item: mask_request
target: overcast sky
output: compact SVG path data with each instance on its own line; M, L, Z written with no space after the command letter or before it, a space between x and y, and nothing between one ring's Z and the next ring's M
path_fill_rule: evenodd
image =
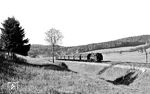
M13 16L18 20L20 21L22 27L25 29L26 37L30 39L30 43L33 44L46 44L48 43L44 40L45 38L45 32L52 28L55 28L61 31L64 36L64 38L61 45L66 46L70 46L81 45L85 44L101 42L113 40L125 37L140 35L146 34L150 34L150 0L0 0L0 22L2 23L7 17L11 17Z

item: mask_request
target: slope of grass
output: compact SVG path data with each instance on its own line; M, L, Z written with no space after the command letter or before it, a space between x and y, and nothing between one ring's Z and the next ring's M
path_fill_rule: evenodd
M43 69L45 68L40 68L36 67L17 64L13 61L3 60L3 69L1 66L1 74L2 76L0 82L1 80L1 92L2 92L6 94L8 93L9 94L10 92L14 94L38 94L36 93L44 94L48 94L46 93L53 94L91 94L89 93L94 94L96 88L98 90L99 86L97 85L96 84L95 80L94 80L90 78L86 75L82 75L70 72L64 71L48 70ZM13 91L12 91L8 88L7 87L8 82L18 82L18 89ZM107 90L103 90L103 89L100 91L107 92L108 92ZM104 84L102 85L109 84L102 81ZM6 72L5 70L6 70L8 71ZM6 69L4 68L8 68ZM7 66L4 66L5 65ZM110 88L111 90L111 87Z
M46 66L39 67L38 65L28 64L22 64L26 61L28 61L28 59L24 60L26 58L15 61L13 60L8 60L4 58L1 59L0 76L1 74L0 80L1 92L4 92L4 94L9 94L10 92L13 94L140 94L144 92L144 94L148 94L150 91L150 83L148 82L150 79L150 74L148 73L144 74L142 78L137 79L134 83L127 87L128 86L123 86L121 85L117 86L107 82L100 78L105 77L105 78L109 77L111 77L107 79L112 79L115 74L119 76L118 71L121 75L122 73L127 70L115 69L111 68L106 70L103 75L102 73L98 75L94 74L85 74L75 73L70 71L60 70L54 70L53 68L45 69ZM14 90L14 91L7 87L8 82L18 82L18 89ZM95 68L99 69L98 68L98 66L91 69L90 66L84 66L85 70L89 70L88 72L92 71L96 72ZM102 71L105 68L101 67L98 71ZM73 65L76 67L82 66L80 65ZM142 88L145 88L143 92ZM82 68L84 67L79 67Z

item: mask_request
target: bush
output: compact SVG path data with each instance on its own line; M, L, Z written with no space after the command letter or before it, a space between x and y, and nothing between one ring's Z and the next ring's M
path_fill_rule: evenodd
M68 66L63 62L57 62L56 64L62 68L67 69L68 69Z

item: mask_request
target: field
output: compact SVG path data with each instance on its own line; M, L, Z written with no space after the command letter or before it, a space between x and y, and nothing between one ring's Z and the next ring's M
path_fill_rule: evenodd
M110 53L104 54L104 65L93 63L83 62L61 61L57 61L54 65L49 58L34 58L26 57L18 55L16 56L20 59L14 60L8 60L1 57L0 62L2 62L1 64L0 73L0 82L1 90L2 94L11 94L9 93L16 94L149 94L150 92L150 72L149 70L143 71L138 69L134 69L133 67L129 68L115 67L117 65L122 65L135 66L142 67L137 65L138 62L144 64L145 60L144 58L144 54L139 53L135 52L125 52L121 54L119 53ZM123 76L125 77L125 75L133 71L134 71L134 75L131 76L139 75L128 85L126 85L118 82L116 85L114 82L115 80ZM13 90L11 90L8 86L8 82L17 82L17 89ZM68 68L61 68L63 67L59 63L63 62L67 64ZM146 67L150 67L146 65L141 68ZM129 78L124 81L131 79ZM109 64L110 65L105 65L105 64ZM112 51L114 50L113 48ZM134 63L131 62L133 61Z
M104 61L116 61L131 62L146 63L146 58L145 53L143 53L136 51L132 51L140 47L141 46L142 46L141 44L140 46L130 47L124 47L109 49L97 50L84 53L83 54L91 53L91 52L95 53L99 52L103 54L104 58ZM148 54L148 61L150 61L150 54ZM147 49L147 52L150 52L150 49Z

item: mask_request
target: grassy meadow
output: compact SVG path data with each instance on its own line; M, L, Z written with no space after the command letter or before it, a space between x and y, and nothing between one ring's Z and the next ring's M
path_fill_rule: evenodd
M111 80L112 81L124 75L129 71L133 69L126 69L115 67L112 66L114 65L106 66L102 66L94 64L93 64L75 63L70 62L68 63L64 61L57 61L54 65L49 58L33 58L17 55L17 59L13 60L9 59L6 59L2 56L0 56L0 66L1 64L0 71L0 94L53 94L149 94L150 90L150 72L148 71L143 73L138 70L134 70L138 73L138 77L134 80L134 82L127 86L125 85L115 85L107 81L107 80ZM17 89L13 90L8 87L8 82L17 82ZM104 54L104 60L108 60L109 61L112 56L113 58L115 54L121 57L121 55L116 53L113 53L109 54L105 54L109 56L106 58ZM60 62L63 62L67 64L68 68L63 68L60 64ZM123 57L125 53L121 54ZM117 62L118 61L120 60L116 58ZM105 62L107 63L111 63L112 62ZM131 52L130 55L132 56ZM122 58L121 61L123 61Z
M0 79L1 87L1 91L0 89L1 94L10 94L11 91L11 94L92 94L101 93L105 94L110 92L111 93L112 91L117 93L118 92L122 92L122 90L104 81L98 76L91 76L89 75L76 73L71 71L61 70L57 69L55 70L49 66L48 67L50 68L44 68L48 66L41 67L24 64L25 62L21 60L20 61L18 60L17 62L13 60L7 60L3 59L1 65L2 66L4 66L3 68L1 67L1 75ZM18 87L15 91L9 89L7 85L8 85L8 82L18 82ZM27 63L31 63L33 62L29 62ZM56 67L60 68L59 66Z
M122 54L118 53L117 53L103 54L104 58L104 61L109 61L109 60L113 61L117 61L130 62L144 63L146 63L146 59L144 58L146 58L144 53L134 52L123 52ZM150 62L150 58L148 58L149 63ZM147 56L150 57L150 55Z
M117 48L107 49L97 50L84 53L83 54L91 53L91 52L95 53L99 52L103 54L104 60L105 61L116 61L131 62L146 63L146 58L145 53L142 53L137 51L133 51L133 50L138 48L138 47L142 46L141 44L140 46L128 47L123 47ZM149 55L150 49L147 49L148 55L148 62L150 62L150 53Z

